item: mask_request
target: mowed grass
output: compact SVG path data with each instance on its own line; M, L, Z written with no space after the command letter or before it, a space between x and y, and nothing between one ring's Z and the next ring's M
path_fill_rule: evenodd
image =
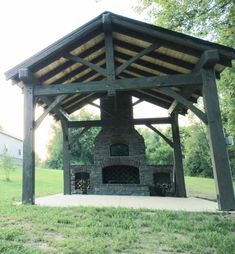
M21 169L16 169L11 176L11 182L4 182L0 170L0 254L54 253L77 254L89 254L122 253L129 254L176 253L209 254L213 253L222 254L235 254L235 218L231 215L222 214L194 213L161 211L115 208L50 208L44 207L15 205L15 202L20 200L21 194ZM36 174L36 194L39 196L62 192L62 171L41 169L37 169ZM190 186L190 181L196 185L193 178L186 178L187 186ZM207 188L205 193L211 192ZM203 193L202 187L198 189Z

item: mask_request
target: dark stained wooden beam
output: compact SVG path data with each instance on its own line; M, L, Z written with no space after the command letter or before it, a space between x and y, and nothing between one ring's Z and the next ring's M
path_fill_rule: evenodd
M130 91L131 95L140 99L142 99L147 102L160 107L167 109L169 108L170 104L155 98L147 94L144 94L139 91Z
M194 72L200 71L203 68L212 68L217 64L215 63L219 63L220 59L219 55L218 50L205 50L197 63L194 68L193 71Z
M172 119L172 133L173 141L174 161L174 175L175 189L175 193L177 197L186 197L186 192L184 175L183 162L182 157L182 153L179 128L178 120L178 116L177 112L175 112L171 115Z
M46 108L42 114L35 122L34 126L35 130L36 130L48 114L57 106L66 98L66 95L61 95L57 97L56 98L47 108Z
M24 130L23 153L23 179L22 204L35 204L35 133L34 126L35 104L33 90L34 85L26 82L31 80L29 72L25 71L25 72L21 71L21 78L27 83L24 83Z
M186 107L190 109L199 119L205 123L207 123L207 118L206 114L199 109L193 105L194 104L182 96L178 93L169 88L161 88L161 91L169 96L170 96L182 104Z
M109 13L105 14L103 14L102 19L104 32L105 40L105 47L106 67L106 72L107 80L110 81L114 80L116 79L115 70L114 49L112 33L112 25L111 14ZM108 90L108 95L113 96L115 95L116 91L112 89L112 87L111 86Z
M70 55L72 54L68 54L64 57L74 62L78 62L90 68L104 76L106 76L106 70L101 67L78 56Z
M207 113L208 121L208 126L209 141L213 168L213 172L215 180L216 188L219 210L235 210L235 202L234 191L233 187L232 178L228 155L226 147L225 140L222 123L217 90L214 71L209 69L202 70L203 80L203 93L204 105Z
M64 190L64 195L70 195L71 193L71 179L70 162L70 149L69 138L69 134L68 121L64 121L64 119L61 119L61 124L63 136L63 172Z
M138 100L133 103L132 102L132 107L133 107L143 102L145 100L141 99L138 99Z
M105 124L100 120L88 120L86 121L69 121L68 124L68 128L86 128L90 127L88 128L95 127L101 127Z
M69 116L65 110L59 105L57 105L57 107L56 105L52 111L53 112L57 115L56 116L60 118L60 119L64 119L64 121L68 121L70 117ZM50 98L46 96L42 96L41 95L40 100L43 102L48 105L49 105L54 102L53 101L51 98Z
M162 133L160 131L150 124L147 124L145 125L156 133L161 137L162 137L165 142L172 147L173 147L173 142Z
M171 117L162 117L158 118L145 118L133 119L129 121L134 125L142 125L161 124L171 124L172 120ZM71 128L79 128L96 127L101 127L105 126L106 123L101 120L88 120L86 121L69 121L68 123L68 127Z
M135 125L144 125L161 124L171 124L172 120L170 117L161 117L157 118L147 118L133 119L134 126Z
M53 96L61 94L87 93L96 92L106 92L111 90L120 91L125 91L139 89L144 89L153 88L177 86L182 87L187 87L190 85L200 86L202 83L201 73L196 74L172 75L168 76L158 77L152 77L136 78L125 80L110 80L87 82L86 84L82 83L73 83L64 85L64 84L51 85L49 86L42 85L35 87L35 96Z
M131 64L143 56L151 52L160 47L160 45L158 43L154 43L152 44L148 47L144 49L138 53L134 56L132 57L116 69L116 76L117 76L125 69Z
M18 75L20 79L21 80L26 83L30 83L34 85L34 91L37 86L38 88L40 84L38 80L39 79L36 79L33 73L27 68L22 68L24 69L20 69ZM68 120L68 116L66 112L59 106L56 106L53 110L56 114L57 116L66 119L64 120ZM53 101L49 98L45 96L41 96L40 99L42 102L48 105L50 105ZM36 94L34 92L34 101L35 99Z
M168 110L169 115L173 113L175 111L176 111L180 112L182 109L182 107L186 107L180 103L176 100L174 100L171 105L169 109ZM190 97L191 97L195 89L195 88L190 87L192 88L189 88L184 90L180 93L185 99L189 99L191 101ZM196 98L195 101L192 102L197 102Z

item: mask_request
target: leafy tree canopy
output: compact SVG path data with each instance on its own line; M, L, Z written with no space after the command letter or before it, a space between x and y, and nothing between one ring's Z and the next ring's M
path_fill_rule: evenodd
M93 159L94 139L98 133L99 128L92 128L88 130L81 135L83 129L77 128L79 129L70 129L70 133L69 137L71 152L71 164L88 164L88 165L93 163ZM53 137L49 143L48 148L48 152L49 156L46 162L46 165L51 168L63 168L63 141L62 136L63 138L62 130L59 122L52 125L52 129ZM97 119L97 116L90 113L84 110L81 110L79 115L73 115L72 120L93 120Z
M138 6L134 8L136 11L145 15L147 20L156 25L180 32L195 36L231 47L235 47L235 1L227 0L138 0ZM234 84L235 76L235 67L228 68L222 73L221 78L218 82L218 89L223 122L225 129L225 134L235 136L235 88ZM228 148L232 169L235 173L235 145Z

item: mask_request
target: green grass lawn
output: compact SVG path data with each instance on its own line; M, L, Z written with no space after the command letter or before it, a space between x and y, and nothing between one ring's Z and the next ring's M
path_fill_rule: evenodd
M115 208L48 208L44 207L15 205L15 202L20 200L21 194L21 169L16 169L11 175L11 182L5 182L0 172L0 254L24 254L33 253L96 254L114 253L137 254L189 253L202 254L206 253L229 254L235 254L235 221L233 215L161 211ZM40 196L62 192L62 171L41 169L36 170L36 195ZM205 199L209 194L214 192L214 180L186 177L187 186L190 190L190 195L204 195Z

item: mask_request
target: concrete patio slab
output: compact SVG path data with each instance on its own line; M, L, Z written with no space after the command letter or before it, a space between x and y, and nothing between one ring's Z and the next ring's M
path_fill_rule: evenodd
M44 197L36 198L36 204L40 206L59 207L76 207L81 206L104 207L114 207L137 208L147 209L168 210L179 211L202 212L216 212L218 208L217 203L215 202L193 197L184 198L168 197L130 196L101 195L69 195L57 194Z

